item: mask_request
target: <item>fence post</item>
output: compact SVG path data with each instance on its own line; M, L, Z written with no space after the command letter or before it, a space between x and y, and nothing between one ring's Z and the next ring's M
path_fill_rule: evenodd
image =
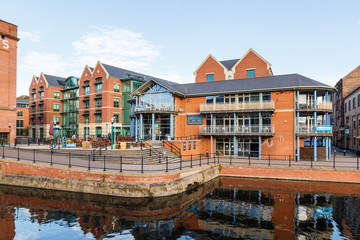
M311 169L313 166L313 156L311 156Z
M150 155L149 156L153 155L152 154L152 149L150 145Z
M106 166L105 164L106 160L105 162L106 158L105 160L106 156L107 155L104 155L103 164L103 171L106 171Z
M220 155L218 153L218 165L220 163L219 158Z
M168 172L168 156L166 156L166 172Z
M50 158L51 162L50 160L50 165L53 165L53 149L51 149L51 160Z
M200 161L199 166L201 166L201 152L200 155Z
M71 152L69 152L69 168L71 168Z
M230 154L230 165L232 165L232 154Z
M336 150L334 150L334 154L332 155L334 155L333 160L333 168L335 168L335 162L336 154Z
M34 148L34 156L33 163L35 163L36 162L35 157L35 152L36 150Z
M88 170L92 169L90 168L91 160L91 154L89 154L88 161L89 159L88 164Z
M122 156L120 156L120 172L122 172Z
M251 163L250 160L251 162L250 157L250 152L248 155L248 164L250 167Z
M209 165L209 155L210 154L206 153L207 161L207 165Z
M141 173L145 172L143 170L143 157L142 155L141 162Z
M271 160L270 155L269 153L268 160L268 166L272 165L271 164L270 162Z
M18 149L18 160L17 158L18 162L20 160L19 151L19 146Z
M359 157L357 152L357 170L359 170Z
M141 140L140 145L141 151L142 149L142 142Z
M180 154L180 170L182 170L182 158Z
M288 158L289 156L289 167L291 167L291 156L289 154Z
M4 160L5 155L4 157L4 145L2 143L3 153L2 157Z
M192 153L191 156L191 166L190 166L192 169Z

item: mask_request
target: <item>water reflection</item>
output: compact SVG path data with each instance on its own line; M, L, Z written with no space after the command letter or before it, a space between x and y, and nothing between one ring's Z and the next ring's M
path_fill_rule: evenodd
M85 194L68 193L16 187L0 186L0 239L8 240L13 239L159 239L344 239L360 239L360 222L359 218L360 206L360 192L357 185L271 181L221 178L213 180L194 191L171 197L150 199L135 199L108 197Z

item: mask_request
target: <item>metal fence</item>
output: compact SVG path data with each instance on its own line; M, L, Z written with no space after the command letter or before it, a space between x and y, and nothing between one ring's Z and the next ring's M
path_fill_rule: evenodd
M328 161L322 160L314 161L312 157L307 160L296 161L296 156L292 155L261 155L261 161L258 156L249 155L245 157L239 157L214 155L212 158L209 154L181 155L180 157L158 156L142 156L133 157L118 155L106 155L82 154L71 152L62 152L58 150L51 149L47 150L11 148L2 145L2 158L14 159L19 161L23 161L53 165L92 170L123 172L136 172L140 173L153 172L166 172L192 168L205 165L220 164L258 166L267 166L290 167L323 168L352 169L359 170L359 157L351 157L337 156L336 151Z

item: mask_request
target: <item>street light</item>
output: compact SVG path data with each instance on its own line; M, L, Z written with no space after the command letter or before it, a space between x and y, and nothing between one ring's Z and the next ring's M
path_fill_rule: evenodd
M114 118L111 118L111 149L113 149L113 128Z
M9 149L11 145L10 140L10 135L11 131L10 133L11 129L11 123L9 123Z
M85 132L86 142L88 141L89 127L88 127L89 119L85 119L85 123L87 127L87 128L84 128L88 130Z
M56 147L56 123L54 120L54 150Z

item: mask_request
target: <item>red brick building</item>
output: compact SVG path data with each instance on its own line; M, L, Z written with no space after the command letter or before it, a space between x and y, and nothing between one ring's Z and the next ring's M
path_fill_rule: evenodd
M195 82L203 82L225 80L259 77L270 76L274 75L272 74L271 64L251 48L244 54L243 58L229 60L219 61L213 56L210 53L195 71L194 73L195 77Z
M349 131L346 130L346 125L350 124L346 122L345 115L345 108L349 108L345 104L344 99L354 90L360 86L360 65L356 68L336 83L335 87L337 90L333 95L333 127L334 141L334 145L343 149L348 149L350 145L349 142Z
M62 93L61 91L64 87L65 78L49 75L41 73L39 77L33 76L30 86L29 91L29 137L34 140L42 140L48 138L49 134L50 122L53 121L57 123L62 123L62 117L61 113L62 105L61 98L62 100Z
M0 20L0 87L0 116L1 114L0 123L0 140L2 137L7 144L9 137L9 125L10 127L10 140L13 145L15 140L16 134L16 85L17 63L17 42L20 40L17 36L17 26L13 24Z

